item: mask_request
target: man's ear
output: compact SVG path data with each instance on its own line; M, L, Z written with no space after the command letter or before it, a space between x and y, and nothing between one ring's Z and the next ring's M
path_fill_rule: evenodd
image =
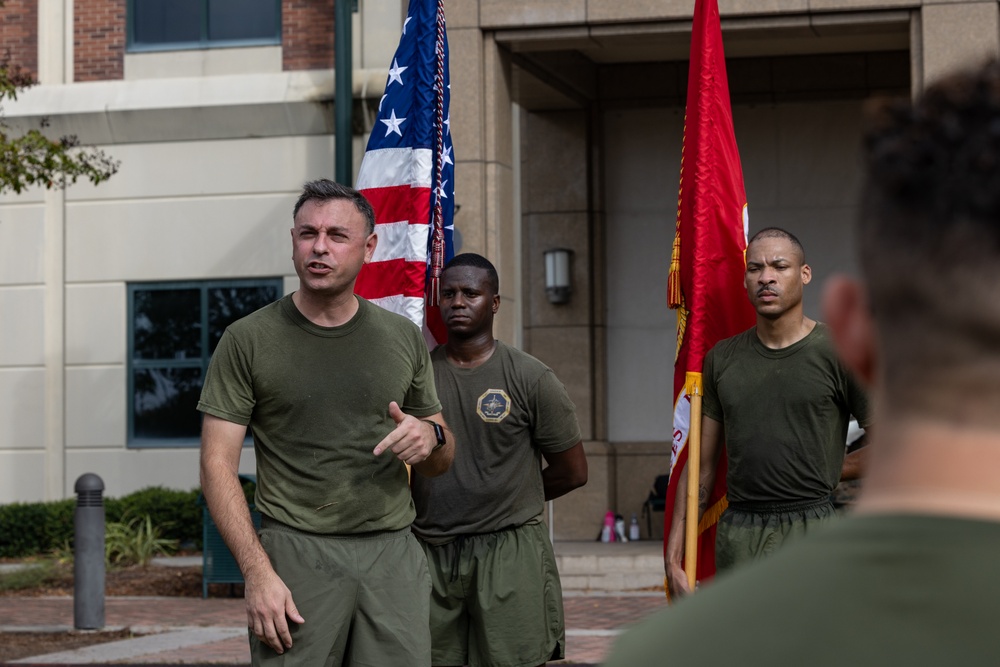
M365 254L364 263L367 264L371 262L378 242L378 237L377 232L373 232L367 237L365 245Z
M836 275L829 278L825 283L822 301L824 319L829 327L837 353L846 367L850 370L861 383L870 387L875 379L877 354L875 330L874 324L863 287L858 281L842 275Z

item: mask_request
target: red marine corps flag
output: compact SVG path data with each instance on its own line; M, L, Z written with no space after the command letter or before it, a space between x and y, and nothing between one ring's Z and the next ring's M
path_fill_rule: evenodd
M431 347L444 341L446 334L437 306L438 284L443 267L453 254L454 158L450 133L448 48L442 0L411 0L398 46L389 69L385 88L355 186L372 204L376 215L377 247L371 263L364 266L356 282L355 293L389 310L406 316L422 328Z
M665 549L675 503L684 503L686 498L675 498L679 472L683 470L688 457L692 416L700 419L701 373L704 356L716 342L754 326L755 315L744 290L745 255L748 230L746 196L733 124L717 0L695 0L677 218L668 289L670 307L677 310L678 332L674 385L674 422L670 475L665 512ZM711 577L715 571L715 525L725 506L726 459L723 455L707 510L698 531L697 580ZM697 394L697 411L693 414L691 396ZM700 420L695 429L700 434Z

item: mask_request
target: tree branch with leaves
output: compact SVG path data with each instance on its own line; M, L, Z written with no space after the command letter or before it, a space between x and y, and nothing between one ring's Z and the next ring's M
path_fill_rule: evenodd
M41 120L40 129L32 129L18 135L12 135L13 130L2 116L2 104L5 99L16 100L18 93L37 83L32 75L16 64L11 64L9 52L0 63L0 194L10 191L19 193L32 186L38 185L49 189L67 187L83 177L96 185L108 179L117 172L120 163L99 149L92 147L82 147L77 137L72 135L51 139L41 132L48 124L46 119Z

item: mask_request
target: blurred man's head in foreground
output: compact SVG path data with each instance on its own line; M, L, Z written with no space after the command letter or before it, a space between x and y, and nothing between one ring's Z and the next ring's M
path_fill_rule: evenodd
M915 101L902 99L879 102L870 109L870 124L865 137L865 173L857 235L864 286L853 294L841 283L829 285L826 318L840 330L838 345L845 359L865 381L874 382L883 416L919 417L996 426L1000 421L1000 321L1000 63L992 61L983 66L953 74L934 83Z

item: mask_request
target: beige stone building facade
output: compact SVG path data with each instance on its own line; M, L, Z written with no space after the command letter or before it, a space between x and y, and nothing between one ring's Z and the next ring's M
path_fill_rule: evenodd
M113 496L154 484L182 488L197 486L196 436L173 422L210 350L217 315L231 306L295 288L287 237L291 205L303 180L333 175L333 43L314 30L318 21L291 20L303 6L323 17L333 2L279 3L279 25L242 44L204 38L175 47L148 48L130 13L142 1L108 0L110 28L102 33L84 0L9 0L0 13L0 31L16 31L19 54L33 61L41 84L4 109L15 127L47 117L54 133L71 132L119 157L122 171L106 184L0 197L0 503L66 497L79 473L98 472ZM577 405L590 464L590 484L554 505L552 523L556 539L594 539L605 510L637 514L654 478L668 466L675 323L666 305L666 283L675 212L693 0L446 0L452 87L451 125L454 139L460 249L487 254L500 268L502 301L499 336L552 365ZM999 53L1000 25L997 0L720 0L736 131L748 192L751 232L769 224L788 227L803 240L816 280L807 293L807 312L817 317L820 283L829 273L854 270L851 247L863 104L874 95L910 95L947 70ZM358 163L405 13L405 0L360 0L354 23L354 163ZM543 252L556 246L573 250L573 292L568 305L549 304L545 293ZM252 451L248 449L242 466L252 472ZM303 24L314 28L301 49Z

